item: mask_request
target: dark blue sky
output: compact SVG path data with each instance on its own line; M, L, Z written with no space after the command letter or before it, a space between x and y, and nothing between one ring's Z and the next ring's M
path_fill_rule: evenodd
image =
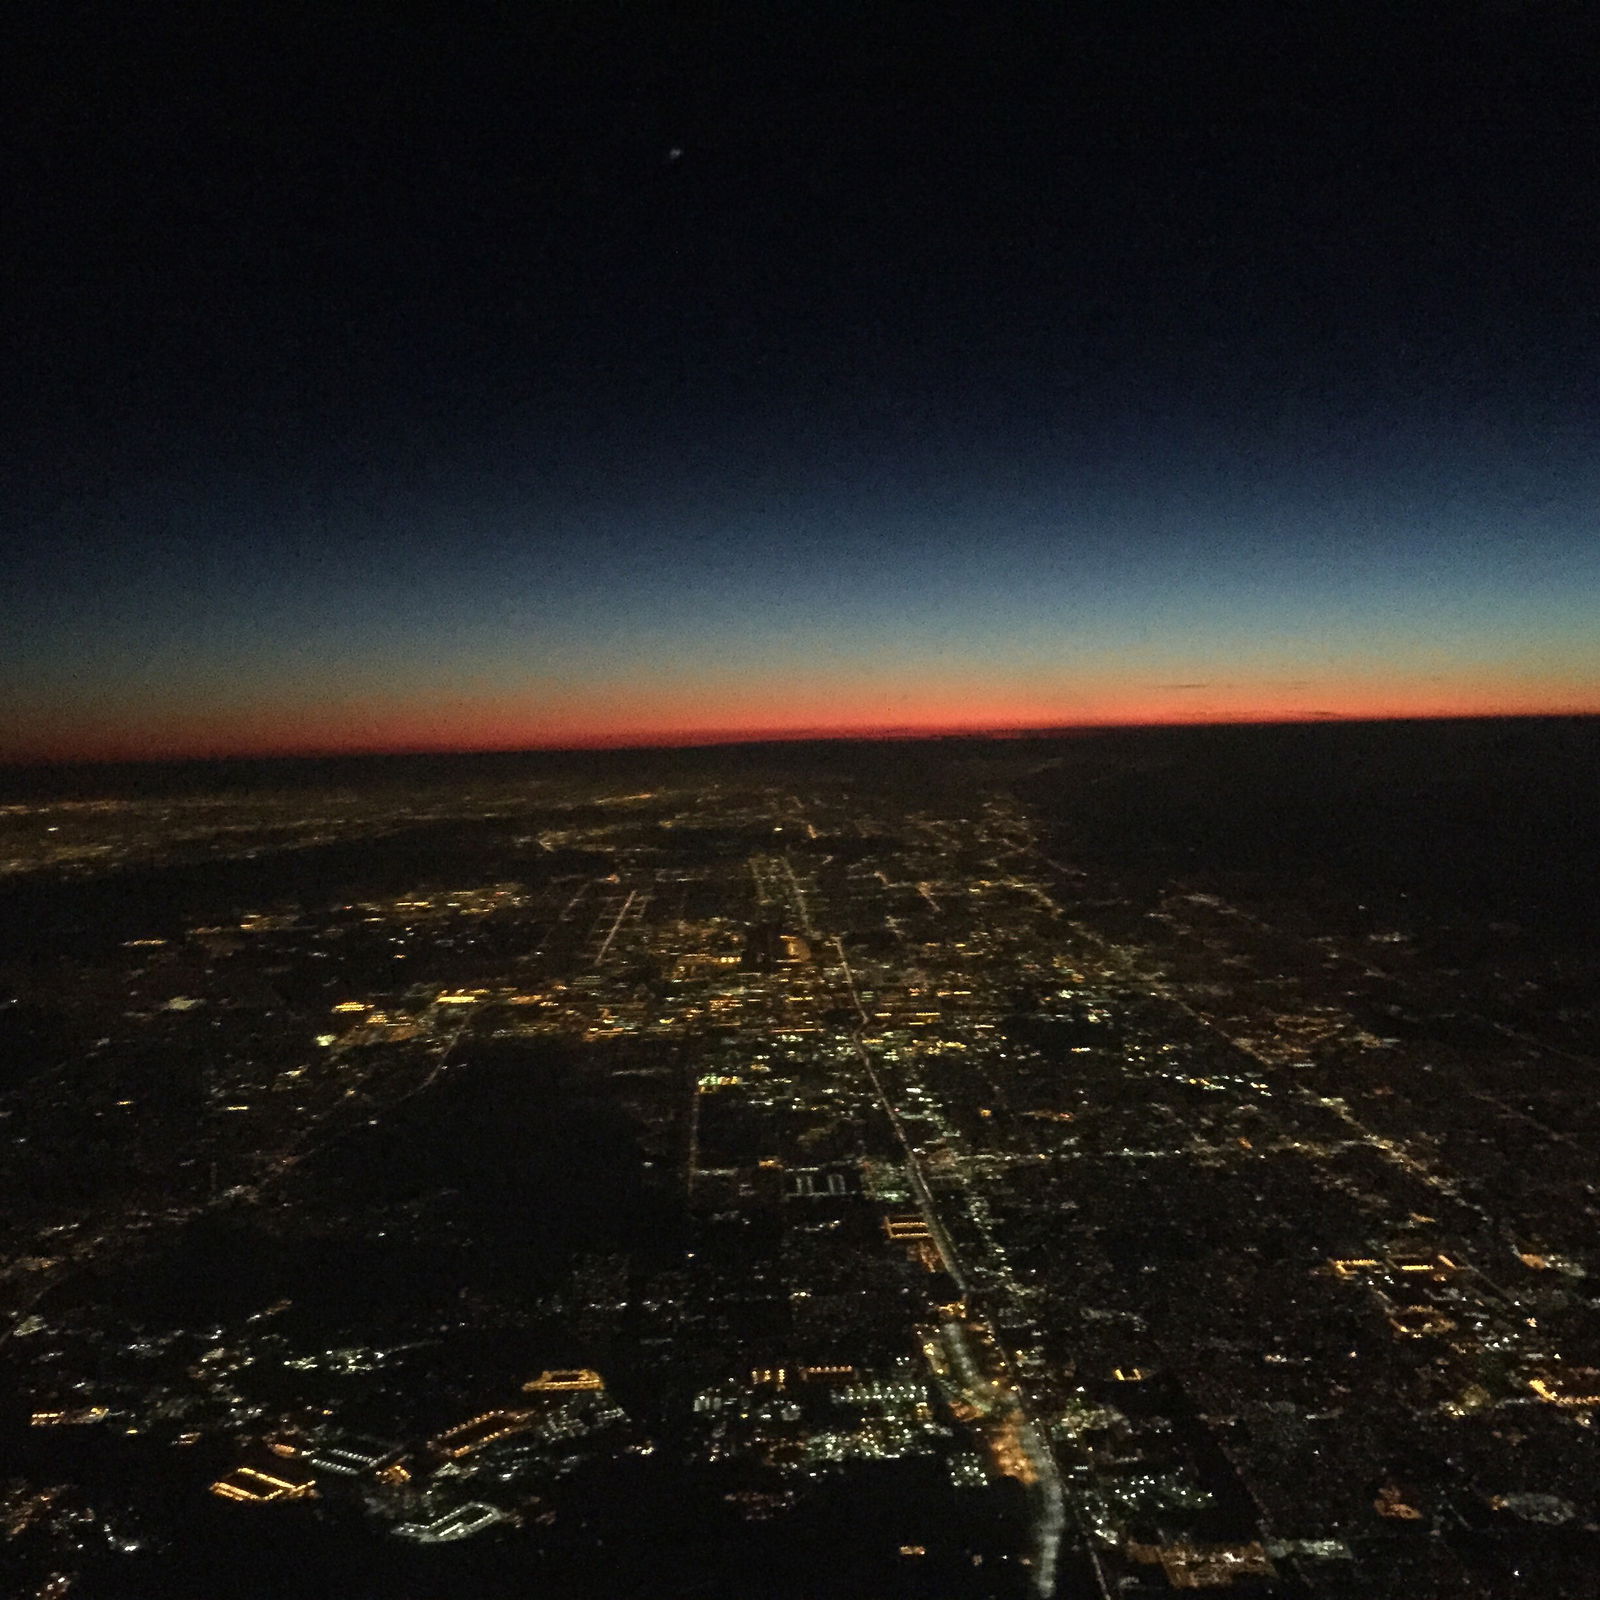
M0 735L17 754L543 742L800 729L1600 707L1594 231L1600 172L1588 70L1600 38L1579 5L1351 6L1335 8L733 7L171 8L160 19L24 7L17 278L5 386L16 579L0 604L16 684Z

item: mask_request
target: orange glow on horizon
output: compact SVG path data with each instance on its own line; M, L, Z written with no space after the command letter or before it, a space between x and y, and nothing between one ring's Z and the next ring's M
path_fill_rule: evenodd
M1443 693L1438 685L1403 685L1386 691L1354 684L1317 695L1316 709L1284 703L1283 695L1238 693L1192 710L1167 697L1095 696L1096 703L1074 706L939 703L938 696L903 718L824 719L813 705L772 708L770 715L698 719L640 715L536 715L503 701L459 701L420 705L323 704L292 712L286 708L243 707L235 714L57 719L55 726L19 740L0 759L34 764L230 758L618 749L837 739L998 738L1122 728L1600 714L1600 688L1586 693L1572 685L1533 685L1494 692L1481 685Z

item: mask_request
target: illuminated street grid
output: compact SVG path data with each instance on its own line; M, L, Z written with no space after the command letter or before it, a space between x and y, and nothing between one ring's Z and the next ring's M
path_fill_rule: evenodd
M518 1551L588 1537L573 1501L621 1470L682 1472L754 1539L796 1517L829 1484L915 1470L923 1509L882 1526L883 1593L1130 1595L1189 1588L1355 1597L1509 1593L1524 1566L1553 1594L1577 1594L1596 1515L1593 1151L1600 1124L1550 1046L1503 1028L1468 1051L1381 1033L1371 1018L1404 1013L1403 941L1292 934L1181 884L1137 908L1066 860L1021 804L998 790L940 809L823 786L497 797L472 813L501 829L491 871L457 883L420 864L408 889L335 903L268 899L211 921L121 938L101 959L35 968L11 1003L67 1040L6 1102L5 1357L29 1430L192 1458L183 1518L348 1518L411 1545L499 1539ZM344 1168L391 1128L420 1130L491 1058L512 1075L555 1052L566 1065L540 1096L580 1095L624 1119L645 1204L667 1221L654 1243L611 1239L520 1277L496 1265L406 1312L345 1319L327 1339L277 1290L195 1319L127 1311L119 1281L167 1251L181 1264L198 1230L394 1245L398 1260L496 1261L521 1247L481 1241L426 1182L365 1197ZM5 820L15 873L221 856L448 821L450 806L298 801L12 809ZM5 1482L2 1526L37 1592L112 1559L163 1551L184 1532L147 1499L74 1486L68 1450Z

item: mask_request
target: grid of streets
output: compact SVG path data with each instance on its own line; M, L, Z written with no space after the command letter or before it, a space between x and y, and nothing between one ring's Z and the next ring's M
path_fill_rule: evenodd
M10 1004L49 1019L74 1000L72 1045L10 1091L3 1344L28 1451L0 1510L30 1593L112 1593L104 1563L169 1551L199 1519L344 1518L395 1544L548 1548L550 1584L625 1541L593 1506L658 1471L760 1550L824 1504L874 1593L1112 1596L1217 1587L1252 1596L1512 1593L1524 1567L1572 1595L1596 1514L1591 1419L1600 1397L1591 1272L1592 1211L1551 1201L1588 1184L1595 1112L1561 1097L1563 1048L1502 1029L1476 1045L1469 1088L1444 1051L1375 1032L1371 1019L1408 986L1384 942L1304 937L1178 884L1135 917L1000 787L939 808L820 785L494 798L494 874L326 904L307 897L123 939L97 963L34 972ZM162 1492L76 1486L74 1453L112 1449L132 1482L161 1479ZM881 1496L882 1511L857 1529L827 1496ZM355 1306L324 1303L328 1274L348 1251ZM546 1208L582 1216L552 1245Z

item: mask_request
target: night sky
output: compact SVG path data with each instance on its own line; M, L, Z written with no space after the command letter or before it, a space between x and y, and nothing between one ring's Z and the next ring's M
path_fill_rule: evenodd
M628 743L799 733L1600 709L1600 30L1580 0L1250 6L653 4L28 5L7 8L6 339L0 370L7 560L0 596L0 755L35 758Z

